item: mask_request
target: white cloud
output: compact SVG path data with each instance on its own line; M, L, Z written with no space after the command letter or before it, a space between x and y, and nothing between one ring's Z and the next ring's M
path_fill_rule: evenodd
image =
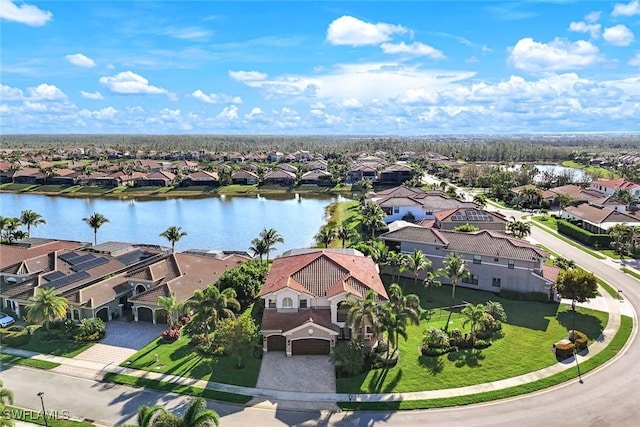
M182 117L181 110L179 109L175 109L163 108L159 113L161 118L165 121L180 122L182 121Z
M34 100L58 100L67 98L65 94L58 88L54 85L45 84L43 83L36 87L28 88L27 91L29 95L29 99Z
M84 109L78 112L79 115L85 118L92 118L98 120L112 120L116 118L118 112L114 107L109 106L99 110L90 110Z
M428 45L419 42L415 42L409 45L404 42L399 43L383 43L381 46L383 52L387 54L407 54L413 56L427 56L436 59L442 59L446 58L443 52Z
M517 68L534 73L577 69L589 67L604 60L597 47L590 42L581 40L574 42L567 41L557 38L548 44L534 41L532 38L523 38L517 42L515 46L510 49L509 62Z
M634 66L640 67L640 52L637 52L634 57L631 58L628 63L629 65Z
M361 101L356 98L349 98L342 100L341 104L343 108L353 109L357 109L362 107L363 105Z
M590 13L585 16L585 21L589 23L594 23L600 20L601 15L601 11L595 11Z
M620 24L615 26L611 27L605 29L603 33L603 38L609 43L616 46L627 46L632 43L634 39L634 35L632 31L624 25Z
M83 97L87 99L97 100L101 100L104 99L104 98L101 93L97 91L93 92L80 91L80 92L82 96Z
M485 45L483 45L481 49L483 54L485 54L489 53L493 51L494 50L489 47Z
M53 14L48 11L44 11L35 6L26 4L17 5L11 0L0 0L0 18L7 20L21 23L35 27L45 25L52 18Z
M233 121L238 119L238 107L235 105L231 105L233 106L228 106L223 108L223 109L217 116L218 119L222 120Z
M66 55L66 60L73 65L74 65L86 68L96 67L96 63L90 58L81 53Z
M244 82L249 81L258 81L265 80L268 76L267 74L256 71L232 71L230 70L228 74L232 79L237 80Z
M2 84L0 84L0 98L4 101L19 101L24 99L24 95L21 89L15 88Z
M171 37L184 40L206 40L211 36L211 32L207 30L196 27L188 27L186 28L171 28L166 30L162 33Z
M600 34L601 25L594 23L588 23L581 21L577 22L571 22L569 26L569 31L583 33L589 33L592 38L598 38Z
M616 3L612 12L610 16L627 16L640 15L640 0L631 0L628 4L620 3Z
M396 100L402 104L417 104L415 103L424 104L435 104L439 99L439 94L435 91L428 90L424 88L419 88L413 89L413 88L406 91L401 95Z
M205 94L202 90L198 89L192 93L192 97L206 103L212 104L221 103L225 103L242 104L243 101L241 97L237 96L232 96L224 94L217 94L215 93Z
M246 118L251 119L262 116L264 116L264 112L261 108L257 107L253 107L249 113L245 115Z
M147 79L131 71L126 71L113 76L105 76L100 78L99 82L107 87L112 92L120 94L166 94L171 97L171 94L165 89L150 85Z
M404 34L408 32L406 28L400 25L381 23L374 24L365 22L351 16L342 16L329 24L326 40L333 45L346 45L353 46L376 45L390 40L392 35L397 34Z

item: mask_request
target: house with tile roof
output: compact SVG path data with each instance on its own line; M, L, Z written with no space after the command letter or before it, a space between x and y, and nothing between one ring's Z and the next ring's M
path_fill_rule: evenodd
M466 207L462 208L455 208L434 213L435 221L434 226L442 230L452 230L457 227L462 225L469 224L474 226L481 230L485 230L504 231L508 221L505 216L497 212L483 210L476 207L471 208Z
M640 216L633 215L603 206L589 203L584 203L577 206L567 206L561 212L561 217L570 221L580 222L581 227L593 233L600 234L608 234L609 230L616 225L621 224L626 224L630 226L640 226Z
M372 259L352 249L302 249L289 251L274 260L265 282L261 296L266 302L262 322L263 351L284 351L287 356L306 354L329 354L337 340L351 340L352 333L346 322L348 307L345 303L349 297L363 298L370 289L374 291L381 302L389 299L379 274L377 266ZM377 337L367 328L363 338L367 342L375 341Z
M623 191L625 190L630 192L630 194L636 197L640 197L640 184L638 184L623 178L618 178L616 179L607 179L595 180L591 182L590 187L591 188L604 193L608 195L611 195L617 191Z
M501 232L485 230L468 233L420 227L414 224L405 223L380 236L389 248L401 253L411 254L420 249L432 262L431 270L435 271L443 267L443 261L451 254L457 254L465 260L470 274L469 278L459 281L458 286L482 290L499 294L505 291L513 293L538 295L540 300L556 300L557 296L553 286L559 271L557 267L544 265L550 255L536 246L524 240L514 238ZM423 271L422 278L428 273ZM443 283L448 279L444 278Z

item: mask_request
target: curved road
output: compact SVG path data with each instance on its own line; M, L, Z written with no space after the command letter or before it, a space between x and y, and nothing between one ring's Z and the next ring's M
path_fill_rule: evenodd
M369 426L377 424L412 426L436 425L445 426L471 425L476 426L496 426L517 424L521 426L564 425L635 427L640 419L640 401L637 396L640 391L640 341L633 339L620 357L605 367L583 376L584 384L574 380L554 388L521 397L469 407L385 413L381 412L329 413L314 411L297 411L250 408L213 402L209 406L219 412L224 427L253 425L266 426L298 425L303 426ZM3 370L1 377L6 387L15 393L17 405L39 409L40 402L36 392L44 390L47 409L68 410L74 417L79 415L113 425L133 421L136 409L141 405L163 404L171 409L183 406L186 398L176 395L107 384L14 366ZM532 238L568 258L622 290L626 301L622 302L640 309L640 282L621 272L611 262L598 260L532 226Z

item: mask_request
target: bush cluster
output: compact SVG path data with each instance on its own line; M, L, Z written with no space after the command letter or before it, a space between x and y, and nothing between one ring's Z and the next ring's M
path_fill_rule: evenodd
M82 319L81 323L77 328L77 332L74 336L74 339L79 342L95 342L101 340L105 335L105 325L103 321L99 318L93 318L89 319Z
M177 329L173 328L175 329L169 329L162 332L161 336L165 341L172 342L176 341L180 338L181 334L181 330L179 328Z
M31 333L29 329L23 326L14 325L4 329L0 329L0 340L2 341L2 345L5 345L11 347L20 347L25 345L29 343L31 339Z

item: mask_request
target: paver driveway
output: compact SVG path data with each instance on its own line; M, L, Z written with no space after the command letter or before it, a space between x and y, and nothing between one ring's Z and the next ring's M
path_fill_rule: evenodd
M335 393L336 388L335 373L333 365L330 361L329 356L308 355L302 356L295 356L287 358L284 352L269 352L264 354L257 383L258 388L297 392L322 392Z

